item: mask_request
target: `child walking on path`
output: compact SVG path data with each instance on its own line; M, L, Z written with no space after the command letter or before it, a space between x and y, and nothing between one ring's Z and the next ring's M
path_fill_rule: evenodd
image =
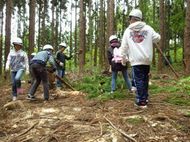
M29 74L29 69L27 53L22 50L23 46L22 40L19 38L15 38L12 43L13 43L14 47L14 49L10 51L10 53L8 55L5 70L8 71L9 71L9 68L11 72L12 90L12 96L13 96L12 100L15 101L17 99L17 95L21 93L23 93L23 89L21 89L21 78L25 70L26 70L26 74Z

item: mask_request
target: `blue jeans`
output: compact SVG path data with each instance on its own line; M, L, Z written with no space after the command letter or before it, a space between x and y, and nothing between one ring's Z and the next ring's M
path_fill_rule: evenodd
M123 76L123 77L125 81L126 86L130 91L131 89L131 85L128 74L127 70L123 70L121 71ZM118 71L112 71L112 77L111 86L111 90L114 91L116 90L116 82Z
M63 69L58 69L57 68L56 73L59 77L63 78L63 77L65 74L65 70ZM57 79L56 83L56 87L62 87L62 82L61 81Z
M148 65L135 65L137 66L133 66L133 70L134 82L137 89L136 94L136 103L139 105L143 103L144 104L146 104L148 99L148 87L149 75L148 75L150 70L150 66Z
M21 78L24 72L24 69L21 69L17 71L11 71L11 75L12 89L12 94L13 96L17 96L17 88L20 88L21 86Z
M134 77L134 70L132 66L132 78L131 76L132 80L131 78L131 83L133 87L137 87L135 86Z

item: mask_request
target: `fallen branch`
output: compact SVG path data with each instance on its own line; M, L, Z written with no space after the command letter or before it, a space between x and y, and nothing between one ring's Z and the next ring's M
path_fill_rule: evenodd
M38 123L37 121L36 123L35 123L30 127L23 132L22 132L16 136L8 140L8 142L11 142L16 139L16 140L20 139L24 139L23 138L22 136L29 132L29 131L35 127ZM23 140L18 140L21 141Z
M125 137L133 141L134 142L138 142L136 140L124 132L123 130L119 129L114 125L113 124L109 119L104 116L105 120L108 122L109 122L110 125L116 130L120 133Z
M104 135L103 134L102 125L100 121L99 120L100 128L100 136Z
M35 123L30 127L28 129L21 133L16 136L17 137L21 136L27 133L32 129L39 123L37 122Z

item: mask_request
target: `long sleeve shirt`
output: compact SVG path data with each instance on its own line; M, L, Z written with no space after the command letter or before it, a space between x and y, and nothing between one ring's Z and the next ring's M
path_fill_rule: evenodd
M152 61L153 55L153 43L155 43L159 41L160 39L160 35L154 31L154 29L148 25L146 25L146 23L140 21L130 24L129 26L125 31L122 40L121 47L121 52L123 57L129 56L129 60L132 66L137 65L150 65Z
M21 49L17 51L13 50L12 49L8 55L6 64L6 68L9 68L10 66L11 71L17 71L21 69L23 69L27 71L29 71L29 64L28 57L26 53L27 52L25 52Z
M57 68L56 67L55 63L54 58L51 52L45 50L43 51L38 52L34 57L33 57L31 62L35 60L37 60L41 61L46 65L48 61L53 67L53 68Z

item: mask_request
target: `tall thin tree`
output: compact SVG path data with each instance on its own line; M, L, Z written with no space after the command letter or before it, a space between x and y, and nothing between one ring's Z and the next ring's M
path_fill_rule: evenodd
M4 5L4 1L1 1L0 4L0 76L2 73L2 56L3 54L2 55L3 51L3 18L4 14L3 11Z
M190 1L188 0L187 1L186 13L185 26L184 41L184 56L185 70L187 74L190 74Z
M161 36L160 47L162 51L165 49L165 6L164 2L165 4L164 0L160 0L160 5L159 14L160 18L159 16L160 20L159 18L160 24L160 32ZM163 64L163 57L159 52L158 57L158 62L157 67L159 73L160 71L160 74L163 70L164 65Z
M86 26L85 17L85 9L84 0L80 0L79 7L80 5L80 11L79 24L79 28L80 26L79 31L80 31L79 34L79 73L82 73L84 71L85 59L86 46L85 45L85 26L86 28L85 24Z
M11 33L11 21L12 13L13 5L12 0L6 0L6 16L5 31L5 53L4 64L6 63L7 57L10 50Z
M35 41L35 10L36 0L30 0L29 5L29 56L33 51L34 53L34 49L35 43L34 43Z

